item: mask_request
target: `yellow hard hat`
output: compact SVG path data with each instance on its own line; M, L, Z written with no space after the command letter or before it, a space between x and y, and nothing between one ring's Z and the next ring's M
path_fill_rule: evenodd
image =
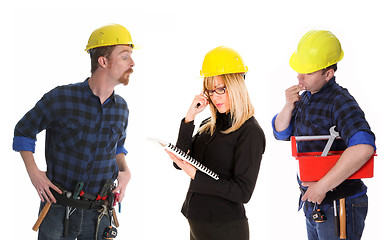
M304 74L311 73L328 67L338 62L343 58L344 54L339 41L331 32L322 30L311 30L304 35L301 39L298 44L297 51L294 52L290 59L289 64L296 72Z
M89 51L91 49L104 46L119 45L123 44L126 45L130 45L135 49L137 48L136 47L133 42L129 31L124 27L118 24L111 24L99 28L93 31L90 37L87 45L85 51Z
M226 74L233 73L244 73L248 71L248 67L244 64L243 60L239 54L234 50L228 47L220 46L208 52L205 56L202 67L202 70L200 70L201 77L207 77Z

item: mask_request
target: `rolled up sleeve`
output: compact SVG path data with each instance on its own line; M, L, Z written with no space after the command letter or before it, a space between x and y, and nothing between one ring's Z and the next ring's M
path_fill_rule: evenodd
M14 131L13 146L13 150L18 151L28 151L35 152L36 135L43 130L47 128L51 121L50 110L50 101L49 92L43 96L31 110L26 113L23 117L17 124Z
M275 126L275 121L278 115L277 113L273 118L272 121L273 134L276 139L279 140L289 140L292 134L293 128L293 123L291 122L288 127L284 130L280 132L277 132Z

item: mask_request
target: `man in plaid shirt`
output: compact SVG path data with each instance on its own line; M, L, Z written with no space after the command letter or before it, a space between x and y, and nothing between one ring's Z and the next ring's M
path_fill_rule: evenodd
M345 180L362 167L370 158L375 150L375 136L366 120L363 112L355 100L346 89L341 87L335 80L334 74L337 69L337 63L342 59L344 54L339 41L331 32L320 30L312 30L303 36L298 45L297 51L293 54L290 60L290 65L298 74L299 83L285 90L286 103L281 112L273 118L272 124L275 137L280 140L289 140L291 136L304 136L329 135L329 129L334 125L343 140L333 142L332 150L345 150L336 164L322 179L316 182L299 182L301 193L299 209L304 205L308 237L310 240L317 239L339 239L339 235L335 237L333 201L346 197L347 239L360 239L363 231L368 202L366 193L368 189L360 179ZM322 152L327 141L306 142L299 142L298 152ZM323 210L328 221L316 222L310 217L315 207ZM305 91L300 95L300 91Z
M42 99L16 124L13 145L13 149L20 152L32 183L36 189L42 202L57 202L49 188L61 194L62 192L54 183L73 192L77 182L84 182L83 190L93 196L98 194L107 180L118 180L117 187L112 191L119 193L119 203L123 199L131 174L125 159L126 150L124 146L128 119L128 108L125 100L114 92L114 87L120 84L127 85L135 63L131 57L134 46L130 34L127 29L120 25L112 24L96 29L91 35L86 49L91 57L91 77L82 82L58 87L45 94ZM95 225L89 227L87 222L97 218L99 214L96 210L77 210L72 216L78 220L71 221L69 237L81 239L94 234ZM58 206L53 205L40 228L39 239L58 238L62 237L62 224L65 211ZM45 151L47 167L47 173L38 169L34 159L36 135L46 129L46 140ZM103 231L110 224L108 218L101 221L100 226L97 230L99 239L103 237Z

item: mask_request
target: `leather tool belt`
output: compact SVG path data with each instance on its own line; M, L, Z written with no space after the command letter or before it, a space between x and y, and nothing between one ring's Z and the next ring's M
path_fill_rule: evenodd
M53 195L59 204L66 206L79 209L88 209L86 210L95 209L101 209L102 205L104 205L106 201L102 200L94 201L89 200L85 200L69 198L65 195L65 191L61 189L63 193L61 194L52 189L50 189Z
M322 202L321 204L324 204L331 203L335 200L342 199L340 198L345 198L356 195L367 190L367 188L363 182L359 179L355 179L353 180L346 180L338 186L331 191L327 192L326 196ZM301 196L300 199L305 194L306 190L307 189L303 189L300 185Z

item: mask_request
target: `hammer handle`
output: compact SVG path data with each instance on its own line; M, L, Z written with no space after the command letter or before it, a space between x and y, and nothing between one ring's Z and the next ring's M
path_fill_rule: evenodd
M35 231L37 231L39 228L43 220L47 214L50 208L52 203L48 202L47 202L44 207L41 211L37 220L35 224L32 229Z
M119 224L117 216L115 209L113 209L113 215L112 213L113 217L114 223L117 228L119 227Z
M339 210L339 214L340 232L340 239L346 239L346 211L345 202L345 198L343 198L339 200L340 202Z

